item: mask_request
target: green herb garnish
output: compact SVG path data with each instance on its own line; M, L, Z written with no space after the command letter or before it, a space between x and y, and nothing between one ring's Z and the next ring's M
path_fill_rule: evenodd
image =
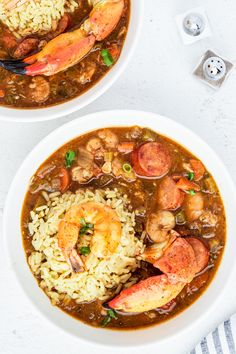
M111 309L110 308L107 312L107 315L103 320L101 324L103 328L104 327L107 326L111 321L112 319L116 319L118 318L117 315L115 311Z
M195 180L194 179L194 172L189 172L188 175L188 179L191 181Z
M93 230L94 228L94 224L90 223L87 223L85 219L84 218L80 218L80 222L81 226L79 234L82 236L83 235L87 234L88 232Z
M110 308L107 312L110 317L114 319L117 319L118 318L117 313L113 310L111 309Z
M65 164L66 168L70 168L72 166L73 162L74 161L76 157L76 153L72 150L71 150L67 151L67 152L65 156Z
M80 218L80 223L82 226L86 226L87 224L84 218Z
M89 246L85 247L87 246L83 247L81 247L80 250L80 254L85 256L89 255L91 251Z
M110 316L106 316L102 321L101 323L102 327L106 327L110 322L111 321L111 317Z
M122 167L124 172L127 173L131 173L132 172L132 168L130 164L128 163L124 163Z
M193 190L189 190L188 193L189 194L192 196L196 195L196 192L192 189Z
M101 55L103 59L104 64L108 67L112 66L114 62L114 60L108 49L104 49L101 51Z

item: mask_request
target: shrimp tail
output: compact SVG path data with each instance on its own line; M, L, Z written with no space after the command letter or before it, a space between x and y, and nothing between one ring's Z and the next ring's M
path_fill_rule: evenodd
M85 267L84 263L81 258L78 254L76 250L74 248L70 254L69 259L69 260L72 270L77 273L81 273L85 271Z

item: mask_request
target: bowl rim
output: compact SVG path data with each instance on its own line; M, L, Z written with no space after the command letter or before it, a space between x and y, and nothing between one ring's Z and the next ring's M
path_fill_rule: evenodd
M0 106L0 121L13 122L28 122L30 123L46 121L57 119L68 115L80 110L95 101L107 91L118 79L125 70L129 63L135 51L142 28L143 22L144 4L144 0L131 0L131 8L129 26L127 34L121 54L116 64L97 82L89 89L79 96L78 96L63 103L47 107L35 108L19 108L17 109L13 107Z
M197 135L187 128L172 120L154 113L148 112L129 110L115 110L113 111L102 111L86 115L63 125L52 132L39 142L23 161L14 178L8 193L4 209L3 218L3 227L4 245L11 267L14 272L15 277L31 303L39 314L55 325L61 330L83 341L108 346L132 347L141 346L157 342L164 342L187 332L187 331L196 329L204 319L212 322L212 317L208 315L216 308L222 299L228 283L231 281L236 264L236 257L229 257L236 245L236 240L233 239L233 231L236 227L236 221L233 217L236 206L236 193L235 186L227 170L222 162L213 150ZM227 240L223 257L221 264L213 280L208 288L204 292L197 301L196 301L184 311L173 318L159 325L137 330L129 331L110 331L87 326L81 322L72 318L56 308L56 310L62 314L64 320L70 318L73 323L71 332L66 325L62 326L55 321L55 319L49 316L47 311L43 311L35 302L32 296L27 293L25 285L19 277L20 271L17 267L17 263L13 258L11 254L11 246L9 226L11 227L9 221L14 224L14 218L18 216L14 212L15 204L15 192L24 196L26 189L19 193L19 183L27 165L31 166L31 171L27 171L26 179L36 171L36 165L35 160L38 154L45 155L47 158L54 150L49 152L47 147L50 142L57 148L61 146L71 139L90 131L106 127L125 126L130 126L135 125L147 126L162 134L163 129L171 128L172 132L165 135L180 143L180 141L173 137L179 131L184 140L188 138L190 145L197 143L196 150L201 149L205 155L203 161L209 170L209 166L214 166L220 170L218 178L222 172L225 179L223 192L228 191L230 201L227 205L226 213L227 219ZM25 265L21 264L23 269L26 265L32 279L32 284L36 282L24 258ZM173 330L176 326L176 322L180 322L180 318L183 323L177 330ZM206 308L208 301L209 293L211 293L212 303ZM196 315L193 322L190 321L190 312ZM85 330L83 334L74 330L74 327ZM224 286L223 288L219 277L224 277ZM170 329L172 333L165 333L166 326L168 326L167 331ZM61 136L60 144L54 141ZM182 140L180 145L186 147L186 143ZM37 287L46 299L47 298L41 289ZM227 200L222 196L225 207ZM215 175L213 175L218 185L219 182ZM199 156L200 153L193 152L195 156ZM205 163L205 159L209 159L209 163ZM143 336L136 336L137 332L141 334ZM202 313L198 313L202 306ZM156 337L156 333L163 334ZM24 251L21 242L22 254ZM49 303L48 309L53 306ZM43 301L41 294L39 299ZM54 316L54 310L50 312ZM23 199L20 197L22 206ZM111 119L110 124L106 123ZM160 128L153 128L154 125ZM191 151L194 149L187 148ZM91 130L88 126L92 126ZM122 340L126 340L125 344Z

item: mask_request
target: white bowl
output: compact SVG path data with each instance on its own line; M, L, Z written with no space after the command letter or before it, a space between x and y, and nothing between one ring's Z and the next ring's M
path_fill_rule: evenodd
M58 118L67 115L83 108L98 98L110 88L126 68L131 58L138 40L141 29L143 16L143 0L131 0L131 8L130 21L127 35L121 55L118 61L110 71L98 82L82 95L67 102L50 107L31 109L16 109L8 107L0 106L0 120L23 122L29 122L44 121Z
M136 111L105 111L79 118L61 127L50 134L35 147L27 157L18 171L13 181L6 201L3 220L5 241L12 268L18 280L26 295L40 313L52 323L67 332L87 341L113 346L138 346L157 341L169 339L190 328L194 331L202 321L211 321L208 315L209 311L216 307L222 297L224 287L230 278L236 261L235 253L236 245L236 220L235 216L236 204L236 191L229 175L224 166L212 149L195 134L179 124L169 119L155 114ZM69 316L56 307L52 306L48 298L38 286L27 264L22 242L20 223L21 209L30 178L43 161L62 145L80 135L99 128L115 126L132 126L137 125L148 127L176 141L186 148L203 161L209 171L215 178L224 202L227 220L227 241L221 265L212 283L202 296L190 307L176 317L162 324L137 331L111 331L103 329L92 328Z

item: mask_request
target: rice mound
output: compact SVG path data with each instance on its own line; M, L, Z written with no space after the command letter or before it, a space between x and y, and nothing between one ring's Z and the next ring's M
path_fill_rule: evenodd
M70 192L64 194L56 193L46 194L44 191L45 204L30 212L31 220L28 225L29 232L32 238L32 243L34 250L28 258L28 262L33 273L39 279L39 285L47 294L54 305L58 303L73 299L78 303L97 299L105 301L112 295L120 292L122 287L129 287L138 281L132 274L140 264L136 257L145 247L142 241L135 237L135 213L128 210L129 203L127 195L121 195L117 189L111 190L98 190L94 191L81 189L74 194ZM102 203L111 207L117 212L122 225L122 235L120 244L115 252L112 256L104 258L98 258L92 252L86 257L82 257L85 263L87 271L80 273L73 273L65 260L59 247L57 238L58 226L66 211L73 205L77 205L89 201L93 201ZM78 248L89 245L90 240L92 236L80 236L78 243Z
M44 34L52 30L56 29L58 22L64 14L66 12L73 12L78 7L78 3L74 0L30 0L22 5L9 10L5 8L4 4L4 0L0 0L0 19L18 38L25 36L33 34Z

